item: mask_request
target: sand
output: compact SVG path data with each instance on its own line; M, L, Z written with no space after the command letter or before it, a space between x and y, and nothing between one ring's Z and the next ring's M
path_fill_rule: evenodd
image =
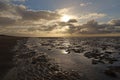
M14 53L12 53L12 49L13 49L17 42L17 40L23 39L24 38L17 37L13 37L0 35L0 80L1 80L2 77L14 66L12 61Z

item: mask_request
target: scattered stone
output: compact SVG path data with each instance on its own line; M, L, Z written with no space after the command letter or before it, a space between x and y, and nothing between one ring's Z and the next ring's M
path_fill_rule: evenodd
M104 53L111 54L114 52L108 51L107 51Z
M99 61L94 59L92 59L92 64L98 64Z
M50 59L49 56L43 53L39 53L38 51L34 51L34 49L38 46L33 46L30 44L36 45L32 43L29 43L29 45L25 42L16 49L16 56L14 56L15 60L16 68L18 72L18 80L83 80L78 72L74 71L64 71L60 68L58 64L54 63L54 61L51 61L51 57ZM114 47L113 45L108 42L101 42L101 40L98 41L94 40L79 41L74 42L70 42L70 44L66 45L64 41L64 39L59 40L55 39L56 41L44 39L46 40L41 40L40 45L41 43L40 47L41 46L51 47L47 49L50 50L53 48L58 49L62 49L67 50L65 51L69 53L72 52L79 53L83 53L85 57L90 58L92 58L92 64L96 64L100 63L104 64L108 63L109 64L113 64L114 62L119 60L119 59L111 55L115 52L109 51L107 51L109 48ZM116 71L118 73L120 73L120 67L109 67L109 69L104 72L107 75L113 77L117 77ZM120 48L115 48L118 49ZM115 45L117 45L116 43Z
M48 48L48 50L53 50L50 48Z
M84 55L85 57L92 58L92 53L90 52L86 52Z

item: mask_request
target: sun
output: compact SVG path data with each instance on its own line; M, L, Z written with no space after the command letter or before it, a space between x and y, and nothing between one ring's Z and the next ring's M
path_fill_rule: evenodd
M61 21L63 22L67 22L72 18L68 15L64 15L61 17Z

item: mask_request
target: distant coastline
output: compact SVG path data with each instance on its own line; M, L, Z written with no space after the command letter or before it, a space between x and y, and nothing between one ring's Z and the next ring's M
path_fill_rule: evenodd
M112 38L113 36L113 38L118 37L120 37L120 36L115 35L111 35L107 36L108 35L101 36L103 35L96 36L98 35L88 36L84 35L86 36L82 35L83 36L22 36L18 35L20 36L12 35L0 35L0 39L2 37L7 37L11 38L9 37L13 38L11 37L16 38L96 38L94 37L101 38L105 38L103 37L110 38L108 37Z

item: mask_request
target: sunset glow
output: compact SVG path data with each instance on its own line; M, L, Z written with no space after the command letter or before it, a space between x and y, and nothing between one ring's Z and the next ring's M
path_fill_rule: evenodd
M61 21L63 22L67 22L72 18L68 15L64 15L61 17Z

